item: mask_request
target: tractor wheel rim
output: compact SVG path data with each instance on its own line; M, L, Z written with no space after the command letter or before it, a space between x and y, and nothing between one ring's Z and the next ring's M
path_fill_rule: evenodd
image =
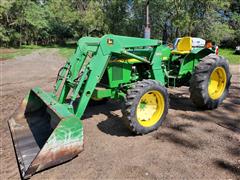
M146 93L141 97L141 98L138 104L136 113L137 119L137 120L139 123L141 125L145 127L150 127L156 124L160 119L164 111L165 106L164 102L164 98L162 94L158 91L151 91Z
M227 79L226 72L224 68L222 67L218 67L214 69L210 76L208 87L208 93L210 98L214 100L220 98L225 90Z

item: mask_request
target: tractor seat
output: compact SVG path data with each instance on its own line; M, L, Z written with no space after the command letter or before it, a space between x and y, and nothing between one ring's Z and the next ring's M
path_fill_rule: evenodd
M179 42L177 45L177 50L172 50L171 53L174 54L189 54L192 49L192 38L190 37L183 37Z

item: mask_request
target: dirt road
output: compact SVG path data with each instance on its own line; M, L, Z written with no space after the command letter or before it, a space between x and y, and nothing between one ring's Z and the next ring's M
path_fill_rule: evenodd
M159 130L144 136L135 136L130 133L121 122L121 113L119 103L111 101L104 105L93 106L87 109L83 119L85 140L85 150L76 158L69 162L34 175L31 179L230 179L240 179L240 83L240 65L233 65L231 69L233 76L229 96L218 109L211 111L201 111L195 108L189 99L188 87L184 87L175 89L169 89L171 99L169 113L165 122ZM50 50L52 51L41 50L29 55L11 60L1 61L1 74L2 80L0 85L1 95L0 103L1 109L0 126L1 140L0 154L1 162L0 160L1 179L18 179L20 178L8 127L6 122L29 89L35 86L39 86L46 90L51 90L53 86L58 69L64 64L64 59L58 55L57 50Z

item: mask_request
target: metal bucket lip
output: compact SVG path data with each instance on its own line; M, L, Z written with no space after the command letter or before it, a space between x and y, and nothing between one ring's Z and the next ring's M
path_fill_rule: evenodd
M21 177L25 179L25 178L29 178L26 176L25 177L25 173L27 170L25 164L21 163L23 161L21 153L17 150L18 144L17 146L17 141L13 140L15 139L14 137L16 136L15 132L12 127L14 127L11 124L12 122L15 123L15 121L13 117L12 117L6 122L8 122L8 126L10 130L11 137L14 149L14 150L16 157L18 163L17 163L20 173Z

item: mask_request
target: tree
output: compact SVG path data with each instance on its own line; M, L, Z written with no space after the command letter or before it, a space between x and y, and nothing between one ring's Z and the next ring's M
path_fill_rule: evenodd
M77 39L83 36L92 34L91 31L98 31L103 34L110 33L129 36L143 37L145 21L145 10L146 0L49 0L2 0L0 6L0 40L1 46L29 44L47 44L56 43L63 44L68 39ZM150 10L151 38L162 39L167 42L171 42L174 38L184 36L195 36L213 40L218 43L226 41L231 42L227 44L237 44L240 40L240 0L229 0L225 1L219 0L207 0L203 1L195 0L150 0Z
M98 1L95 1L91 0L88 4L85 11L83 11L80 13L81 17L84 17L81 20L81 22L83 25L85 31L83 32L86 32L86 36L87 35L91 32L95 30L102 32L108 32L108 26L105 22L105 18L106 18L103 11L102 6Z
M233 0L231 3L228 14L229 16L229 24L235 32L234 33L234 39L231 43L232 46L236 46L240 44L240 0Z

